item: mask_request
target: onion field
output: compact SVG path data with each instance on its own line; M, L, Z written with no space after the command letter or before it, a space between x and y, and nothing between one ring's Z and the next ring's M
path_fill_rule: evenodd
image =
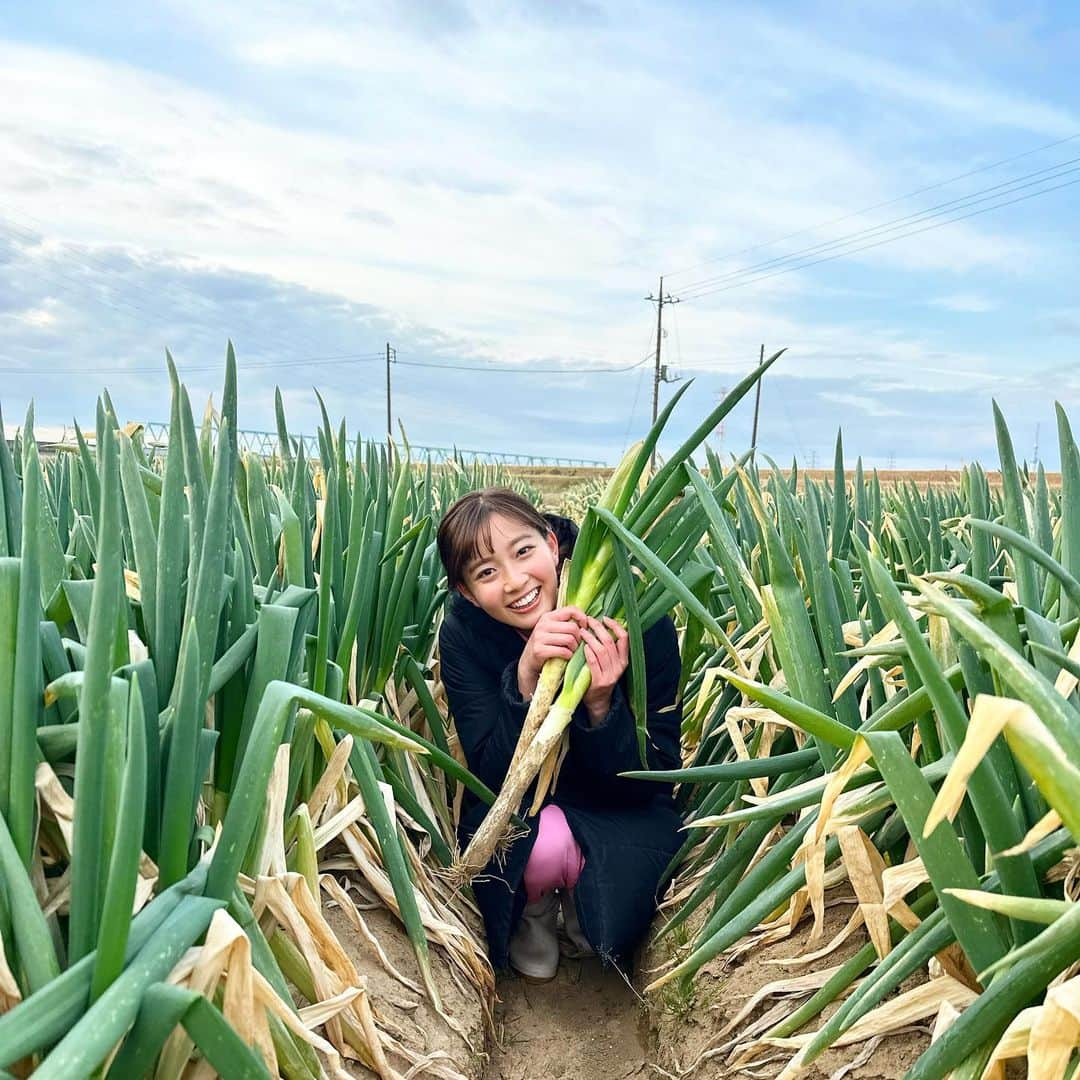
M582 691L580 661L550 674L546 705L518 747L532 772L494 793L467 770L441 688L436 640L447 589L433 538L444 510L466 490L516 481L497 467L414 459L408 447L359 440L327 415L310 445L291 437L278 399L279 450L271 459L240 453L236 360L229 349L221 399L197 419L174 364L168 447L152 451L102 394L94 427L50 457L38 454L32 406L12 443L0 443L0 1075L47 1077L462 1077L475 1074L392 1017L342 945L346 926L403 995L423 1000L475 1063L486 1049L443 1001L435 959L490 1020L496 986L467 883L514 824L558 778L558 739ZM609 480L574 492L566 509L583 527L564 586L591 614L618 614L636 643L651 621L670 610L681 634L684 768L628 775L674 784L686 842L668 869L649 951L664 961L637 977L649 1001L681 1000L692 1011L701 974L734 966L747 952L810 930L804 956L732 1015L705 1048L667 1075L797 1077L839 1048L855 1060L873 1039L919 1026L929 1034L908 1075L915 1079L1001 1077L1007 1062L1042 1080L1076 1075L1080 1051L1080 458L1067 416L1059 408L1060 487L1016 458L1005 418L994 410L1001 485L972 463L954 486L885 485L858 465L849 481L839 441L832 482L809 479L749 455L722 461L703 441L776 357L739 384L675 451L662 437L682 390ZM454 827L465 789L494 806L484 850L459 851ZM392 913L416 963L401 971L364 918L375 907ZM644 703L641 658L632 647L631 699ZM825 909L839 904L848 919L826 936Z

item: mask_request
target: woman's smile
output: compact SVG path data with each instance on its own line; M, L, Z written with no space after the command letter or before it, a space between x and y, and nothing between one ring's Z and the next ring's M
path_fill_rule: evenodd
M558 544L553 532L543 535L529 526L499 514L493 514L489 520L490 546L476 557L469 566L461 590L468 599L496 620L507 624L527 635L541 616L555 608L558 590Z
M515 613L521 614L530 611L540 599L540 587L536 586L521 598L508 605Z

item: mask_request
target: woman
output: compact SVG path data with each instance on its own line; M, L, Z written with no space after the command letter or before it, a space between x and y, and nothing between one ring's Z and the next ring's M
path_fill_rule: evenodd
M508 962L526 978L543 982L555 976L559 958L557 919L560 904L568 937L579 951L595 951L607 961L627 966L655 911L655 894L662 872L679 846L679 820L668 785L620 778L619 772L642 768L627 688L628 638L615 620L597 621L575 607L557 607L559 569L575 540L577 529L568 519L542 515L526 500L506 489L491 488L465 495L448 510L439 528L438 545L452 595L440 633L441 676L469 769L496 791L505 778L543 664L552 657L569 658L582 643L593 681L569 728L569 747L556 788L499 865L494 862L472 883L484 919L492 965L504 969ZM677 697L681 662L674 625L665 617L644 635L647 693L647 760L651 769L678 768L681 710ZM467 843L482 821L488 807L467 794L459 830L461 843Z

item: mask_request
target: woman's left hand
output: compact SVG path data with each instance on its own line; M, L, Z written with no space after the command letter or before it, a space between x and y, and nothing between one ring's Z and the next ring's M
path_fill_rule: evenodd
M591 684L583 699L591 720L594 724L602 721L609 711L614 687L627 669L629 662L629 635L619 622L606 616L603 621L590 617L587 626L580 631L587 663L591 676Z

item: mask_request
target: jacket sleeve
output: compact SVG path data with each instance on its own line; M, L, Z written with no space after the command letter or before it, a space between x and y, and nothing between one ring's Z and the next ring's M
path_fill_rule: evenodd
M670 793L672 787L649 781L620 778L618 773L642 768L634 719L623 678L614 688L609 712L600 724L591 727L587 711L583 706L576 711L571 726L569 755L576 771L589 777L599 800L624 804L647 802L659 793ZM645 634L647 717L646 759L650 769L662 770L679 768L682 709L677 697L681 668L677 635L670 617L665 617Z
M528 704L522 699L517 686L516 662L510 662L498 676L477 661L476 652L479 646L463 628L447 620L439 631L441 675L457 733L470 771L496 792L503 783L528 710Z

